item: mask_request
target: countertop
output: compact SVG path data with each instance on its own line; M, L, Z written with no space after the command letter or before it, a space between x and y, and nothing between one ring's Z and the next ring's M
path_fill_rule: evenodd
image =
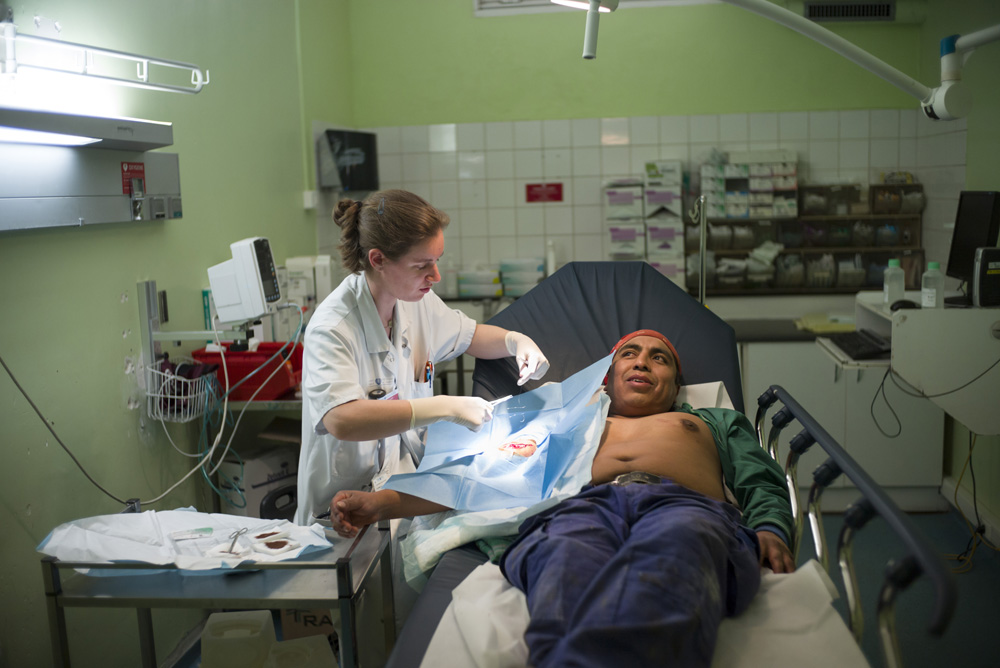
M737 343L768 342L811 341L816 339L817 334L811 331L799 330L792 319L733 319L726 322L735 329Z

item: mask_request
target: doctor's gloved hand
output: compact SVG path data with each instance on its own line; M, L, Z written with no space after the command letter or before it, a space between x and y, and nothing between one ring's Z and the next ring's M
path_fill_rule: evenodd
M530 379L539 379L545 374L549 367L548 360L531 338L519 332L509 331L505 337L505 344L508 352L515 357L519 373L518 386L524 385Z
M492 419L493 407L484 399L477 397L439 395L434 397L414 399L410 399L411 415L411 429L431 424L440 421L449 421L460 425L474 431L479 431L484 423Z

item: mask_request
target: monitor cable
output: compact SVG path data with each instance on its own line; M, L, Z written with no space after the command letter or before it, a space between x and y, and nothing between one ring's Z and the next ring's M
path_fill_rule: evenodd
M205 474L206 464L211 464L213 456L222 438L228 407L228 396L238 386L277 357L292 343L292 350L297 345L301 326L301 310L296 304L287 304L278 308L296 308L300 314L300 324L293 342L287 342L266 361L234 386L229 387L228 369L224 349L219 338L217 329L213 330L217 344L220 348L220 354L225 384L228 389L223 396L223 409L222 426L218 432L211 446L200 461L184 476L160 495L148 501L141 502L145 504L151 504L161 500L196 472L201 471ZM245 405L233 429L228 442L217 463L207 476L215 474L229 450L240 420L246 409ZM281 364L277 364L275 369L254 393L248 401L247 405L275 374L281 368Z

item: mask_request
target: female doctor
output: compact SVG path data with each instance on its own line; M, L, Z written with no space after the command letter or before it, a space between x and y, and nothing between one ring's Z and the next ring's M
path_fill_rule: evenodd
M309 524L329 512L333 494L342 489L380 488L392 473L414 471L423 454L422 428L437 421L448 420L476 431L493 416L491 404L478 397L433 395L433 378L439 364L465 353L487 360L514 355L520 368L519 384L542 377L550 364L529 336L480 323L447 306L430 288L442 279L436 265L444 251L443 231L449 222L448 216L411 192L387 190L374 193L362 202L346 199L339 202L332 217L341 230L340 253L350 275L316 308L304 335L302 441L298 472L297 524Z

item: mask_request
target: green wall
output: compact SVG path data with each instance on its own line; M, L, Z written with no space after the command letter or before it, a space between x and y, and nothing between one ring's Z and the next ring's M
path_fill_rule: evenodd
M19 24L30 26L34 12L62 23L62 39L196 63L211 72L211 83L196 97L132 90L117 91L121 114L174 122L175 145L166 151L179 153L185 212L183 221L0 233L0 277L6 286L0 329L0 355L88 471L116 496L150 499L185 473L190 462L175 453L159 425L129 403L142 398L127 365L139 356L136 282L153 278L170 296L172 330L200 328L200 294L207 267L227 259L230 242L252 235L268 236L277 258L315 252L315 215L302 209L302 191L312 186L311 122L363 127L482 121L857 108L911 108L912 102L898 90L803 38L738 9L722 5L624 10L602 18L597 61L582 61L583 13L564 13L475 19L469 0L181 0L169 3L146 0L25 0L14 6ZM51 665L36 545L58 524L81 517L117 512L121 507L88 484L5 375L0 376L0 439L6 455L0 474L0 524L9 532L0 548L0 667ZM840 26L837 32L928 84L937 77L936 44L943 31L966 32L1000 20L997 5L989 0L929 1L930 20L919 26ZM993 73L1000 71L1000 44L973 55L967 71L978 105L969 120L969 187L1000 187L997 127L1000 99ZM70 640L77 665L138 665L135 625L131 611L69 611ZM168 611L154 613L161 659L197 615ZM211 505L203 483L191 481L153 509ZM191 451L198 435L196 426L167 425L178 447ZM979 493L998 509L996 477L985 487L979 465Z
M229 258L229 243L255 234L269 237L276 258L315 253L315 219L302 206L302 192L311 180L303 114L345 124L352 120L346 103L325 92L348 89L346 2L239 0L160 2L152 0L104 0L82 3L71 0L28 0L14 4L15 20L26 34L33 34L33 14L60 21L63 40L194 63L210 71L210 84L196 96L118 88L93 94L117 96L120 115L174 122L174 145L163 150L179 154L185 217L176 221L0 233L0 277L6 285L0 322L0 355L76 457L99 483L120 499L156 497L189 469L192 461L177 454L164 435L164 427L128 404L142 398L128 367L139 355L136 282L152 278L169 295L170 321L163 329L201 329L201 288L207 284L206 268ZM0 473L0 524L7 534L0 548L0 666L47 666L51 660L37 546L57 524L82 517L117 512L123 507L100 492L77 470L5 374L0 372L0 439L5 453ZM69 629L74 665L139 666L135 614L131 611L69 610ZM200 616L200 612L154 611L156 638L161 660ZM195 476L152 508L160 510L191 506L211 510L205 484ZM199 423L166 426L181 450L193 451ZM301 14L304 35L315 34L301 68L298 44ZM301 76L323 80L302 94Z
M910 101L904 94L828 50L787 29L733 6L719 5L623 9L601 17L596 60L581 59L585 13L575 11L490 18L475 18L471 1L441 0L402 1L352 2L352 36L357 120L368 127L460 122L770 111L906 107ZM919 69L920 26L885 27L845 25L835 31L905 72L912 73Z

